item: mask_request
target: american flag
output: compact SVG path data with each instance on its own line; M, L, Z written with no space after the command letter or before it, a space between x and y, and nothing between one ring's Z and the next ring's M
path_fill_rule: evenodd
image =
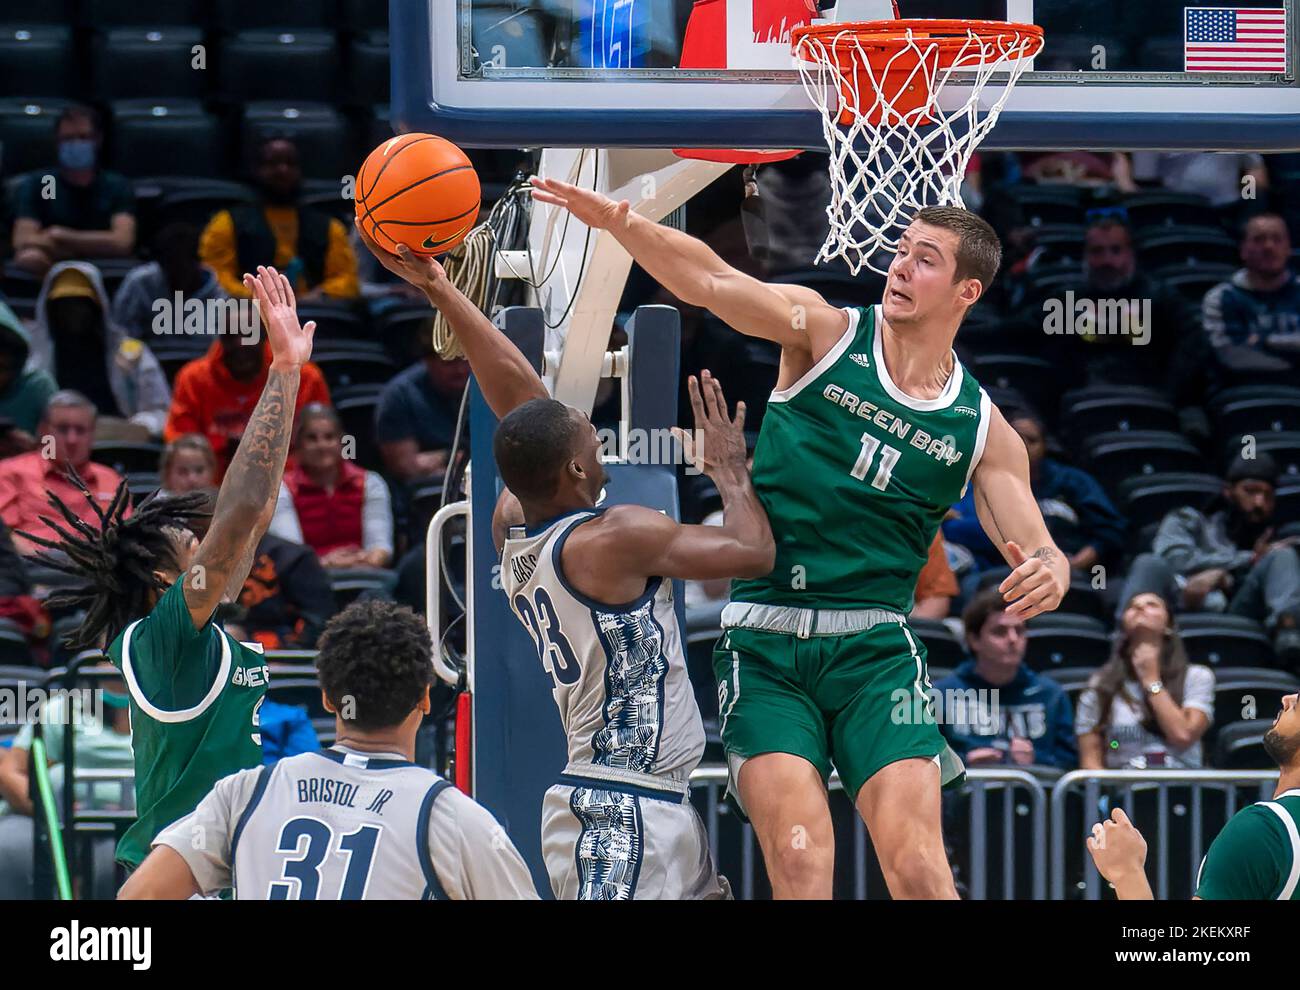
M1282 8L1238 8L1197 7L1185 9L1185 70L1191 72L1284 72L1287 67L1287 11Z

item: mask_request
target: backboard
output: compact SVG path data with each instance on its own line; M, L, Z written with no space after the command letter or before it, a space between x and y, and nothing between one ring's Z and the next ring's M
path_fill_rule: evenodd
M431 130L470 147L703 147L824 148L820 124L793 69L789 30L816 17L841 21L889 17L889 0L621 0L392 0L393 121L400 130ZM1231 7L1180 0L1088 0L897 0L899 16L980 18L1038 24L1045 29L1046 48L1022 79L985 147L997 148L1179 149L1276 151L1300 148L1300 92L1295 41L1300 24L1296 0L1239 0ZM951 100L962 99L961 86L953 86Z

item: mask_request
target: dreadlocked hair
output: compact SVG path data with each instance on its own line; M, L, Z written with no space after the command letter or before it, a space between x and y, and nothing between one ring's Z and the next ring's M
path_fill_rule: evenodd
M82 580L82 584L56 592L49 599L50 608L86 612L84 621L63 641L72 650L104 648L132 621L147 614L153 603L153 594L165 591L167 586L154 572L178 569L175 536L189 528L189 521L209 515L207 493L196 492L175 496L150 495L129 518L123 518L130 499L125 480L120 483L108 507L102 509L79 475L69 466L68 476L86 499L99 520L97 527L82 520L57 496L49 492L48 500L63 522L43 515L40 519L60 536L57 541L20 531L22 536L46 550L35 558L43 566Z

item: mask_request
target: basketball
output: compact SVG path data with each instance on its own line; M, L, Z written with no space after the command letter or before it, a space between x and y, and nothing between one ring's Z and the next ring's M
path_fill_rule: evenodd
M356 185L356 217L368 235L383 247L395 253L399 244L406 244L414 254L425 256L443 255L457 247L474 227L481 204L480 181L470 161L461 148L433 134L413 133L395 137L376 148L361 166Z

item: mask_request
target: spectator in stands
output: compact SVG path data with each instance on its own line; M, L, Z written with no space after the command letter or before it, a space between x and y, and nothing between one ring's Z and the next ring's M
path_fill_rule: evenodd
M949 563L941 532L936 534L930 546L927 561L919 573L914 593L914 605L910 617L925 619L943 619L949 616L952 600L960 593L957 580Z
M31 365L52 374L61 388L82 392L98 409L97 439L142 440L161 435L172 397L163 370L147 345L128 336L123 328L109 318L109 301L99 270L83 262L66 262L55 265L48 273L36 306L36 317L31 336Z
M1213 207L1230 214L1241 208L1243 201L1244 179L1251 179L1257 194L1269 188L1269 179L1263 156L1255 154L1193 152L1133 152L1133 175L1138 182L1155 182L1169 191L1205 197Z
M1300 370L1300 278L1290 269L1291 239L1285 219L1270 212L1253 217L1245 225L1241 242L1241 256L1244 266L1231 279L1216 286L1206 294L1203 304L1203 324L1214 355L1219 386L1253 383L1270 374L1291 384Z
M385 385L377 405L375 437L389 474L405 482L440 476L446 470L461 401L469 376L468 364L463 358L446 362L431 351L422 361L402 371Z
M1136 191L1130 159L1123 153L1102 154L1088 151L1061 151L1044 153L1028 153L1021 156L1024 176L1038 183L1051 184L1064 184L1087 187L1112 187L1117 191L1126 193Z
M1008 410L1007 419L1025 443L1029 459L1032 491L1055 542L1069 558L1072 569L1087 572L1096 565L1110 562L1123 547L1126 527L1124 519L1115 508L1098 482L1087 472L1047 457L1047 430L1041 418L1029 410Z
M1079 701L1076 723L1081 769L1195 769L1203 766L1201 739L1213 722L1215 675L1209 667L1190 663L1173 621L1173 587L1171 583L1140 590L1126 599L1120 622L1121 636L1110 659L1094 674Z
M269 532L286 540L311 546L326 568L387 567L393 560L393 516L390 495L386 484L378 473L362 469L345 458L343 426L336 412L329 406L314 404L301 410L294 439L293 462L286 470Z
M1253 457L1238 456L1229 468L1222 494L1223 507L1207 514L1190 507L1175 509L1162 519L1150 553L1139 554L1132 563L1122 599L1129 600L1137 588L1176 582L1181 591L1181 605L1186 611L1226 611L1260 620L1274 634L1274 649L1279 660L1290 667L1300 663L1300 561L1293 538L1275 539L1273 523L1277 467L1271 456L1262 452Z
M14 221L12 237L15 264L42 277L55 262L76 258L130 257L135 246L136 230L134 194L126 177L97 167L103 134L96 111L84 106L72 106L62 112L57 123L58 169L52 173L35 172L27 176L17 188L14 198Z
M160 458L159 473L161 484L160 495L169 496L184 494L196 490L215 486L216 459L210 443L203 434L193 433L183 435L165 446Z
M259 732L262 742L264 765L270 765L282 759L305 752L317 752L321 749L320 742L307 711L295 706L284 704L265 698L259 710Z
M1186 398L1188 377L1183 352L1197 344L1199 335L1180 295L1162 283L1139 270L1131 229L1121 216L1109 215L1096 218L1085 232L1084 275L1079 283L1040 301L1036 317L1057 353L1053 355L1058 367L1072 369L1071 385L1100 384L1142 385L1162 389L1178 400Z
M55 540L60 537L39 517L56 515L48 503L48 494L55 494L69 506L76 507L81 521L97 527L100 521L91 505L68 476L69 469L75 470L94 496L100 510L107 510L123 480L110 467L92 462L91 455L97 414L94 405L82 394L72 391L59 391L51 397L38 425L39 447L35 450L0 461L0 518L14 531L15 545L20 553L31 554L40 549L24 537L24 533Z
M21 445L29 440L34 446L34 439L30 437L48 400L58 389L54 379L48 372L28 366L30 351L30 337L22 322L8 306L0 302L0 417L12 421L11 434L20 433L26 436L10 435L8 443Z
M112 319L133 337L158 345L163 342L170 348L192 349L196 358L206 351L211 342L210 335L218 331L208 320L208 301L227 299L212 269L201 263L198 257L199 230L192 224L178 222L166 225L154 236L152 247L153 261L140 265L129 272L116 293L112 306ZM192 301L204 304L204 319L195 325L186 320L177 325L176 315L185 316L183 306ZM182 301L179 308L176 303L178 295Z
M326 572L311 548L276 537L268 532L258 544L249 574L234 601L222 606L226 628L245 641L261 643L265 649L314 649L323 627L336 611L335 597ZM191 528L200 539L206 534L210 516L192 520ZM215 506L217 488L203 489L208 498L206 509L210 513Z
M207 437L217 458L217 481L223 476L265 385L271 359L270 343L257 334L258 327L251 333L225 333L209 347L207 354L183 366L175 379L173 400L164 431L164 438L168 443L187 433L201 433ZM310 403L329 403L328 387L320 370L313 362L303 365L296 407L298 411Z
M968 648L973 658L960 665L953 674L933 685L942 710L941 731L967 766L996 764L1041 765L1071 770L1076 764L1073 711L1068 695L1056 682L1027 668L1023 663L1027 643L1024 620L1006 612L1006 603L997 589L986 589L975 596L962 613Z
M16 549L12 532L4 522L0 520L0 618L15 623L29 640L38 642L47 638L51 623L44 607L32 594L33 588L26 562Z
M77 770L111 770L126 774L125 782L108 780L76 785L75 797L82 810L129 810L135 805L131 774L134 769L128 701L125 683L116 679L101 683L103 707L93 706L83 712L80 693L52 697L43 715L42 730L53 793L61 811L63 734L70 723L73 727ZM0 900L32 898L33 850L32 816L34 812L28 768L34 732L30 722L22 727L9 750L0 750L0 854ZM105 860L107 877L98 886L108 888L97 892L102 898L112 887L111 855ZM95 895L90 891L79 892L85 899Z
M279 268L291 281L300 302L325 299L352 300L360 295L357 259L346 226L322 211L298 206L302 180L298 147L288 138L274 137L264 141L257 152L254 176L260 197L258 204L233 207L216 213L201 236L199 255L216 273L222 288L233 298L249 298L241 276L261 265Z

